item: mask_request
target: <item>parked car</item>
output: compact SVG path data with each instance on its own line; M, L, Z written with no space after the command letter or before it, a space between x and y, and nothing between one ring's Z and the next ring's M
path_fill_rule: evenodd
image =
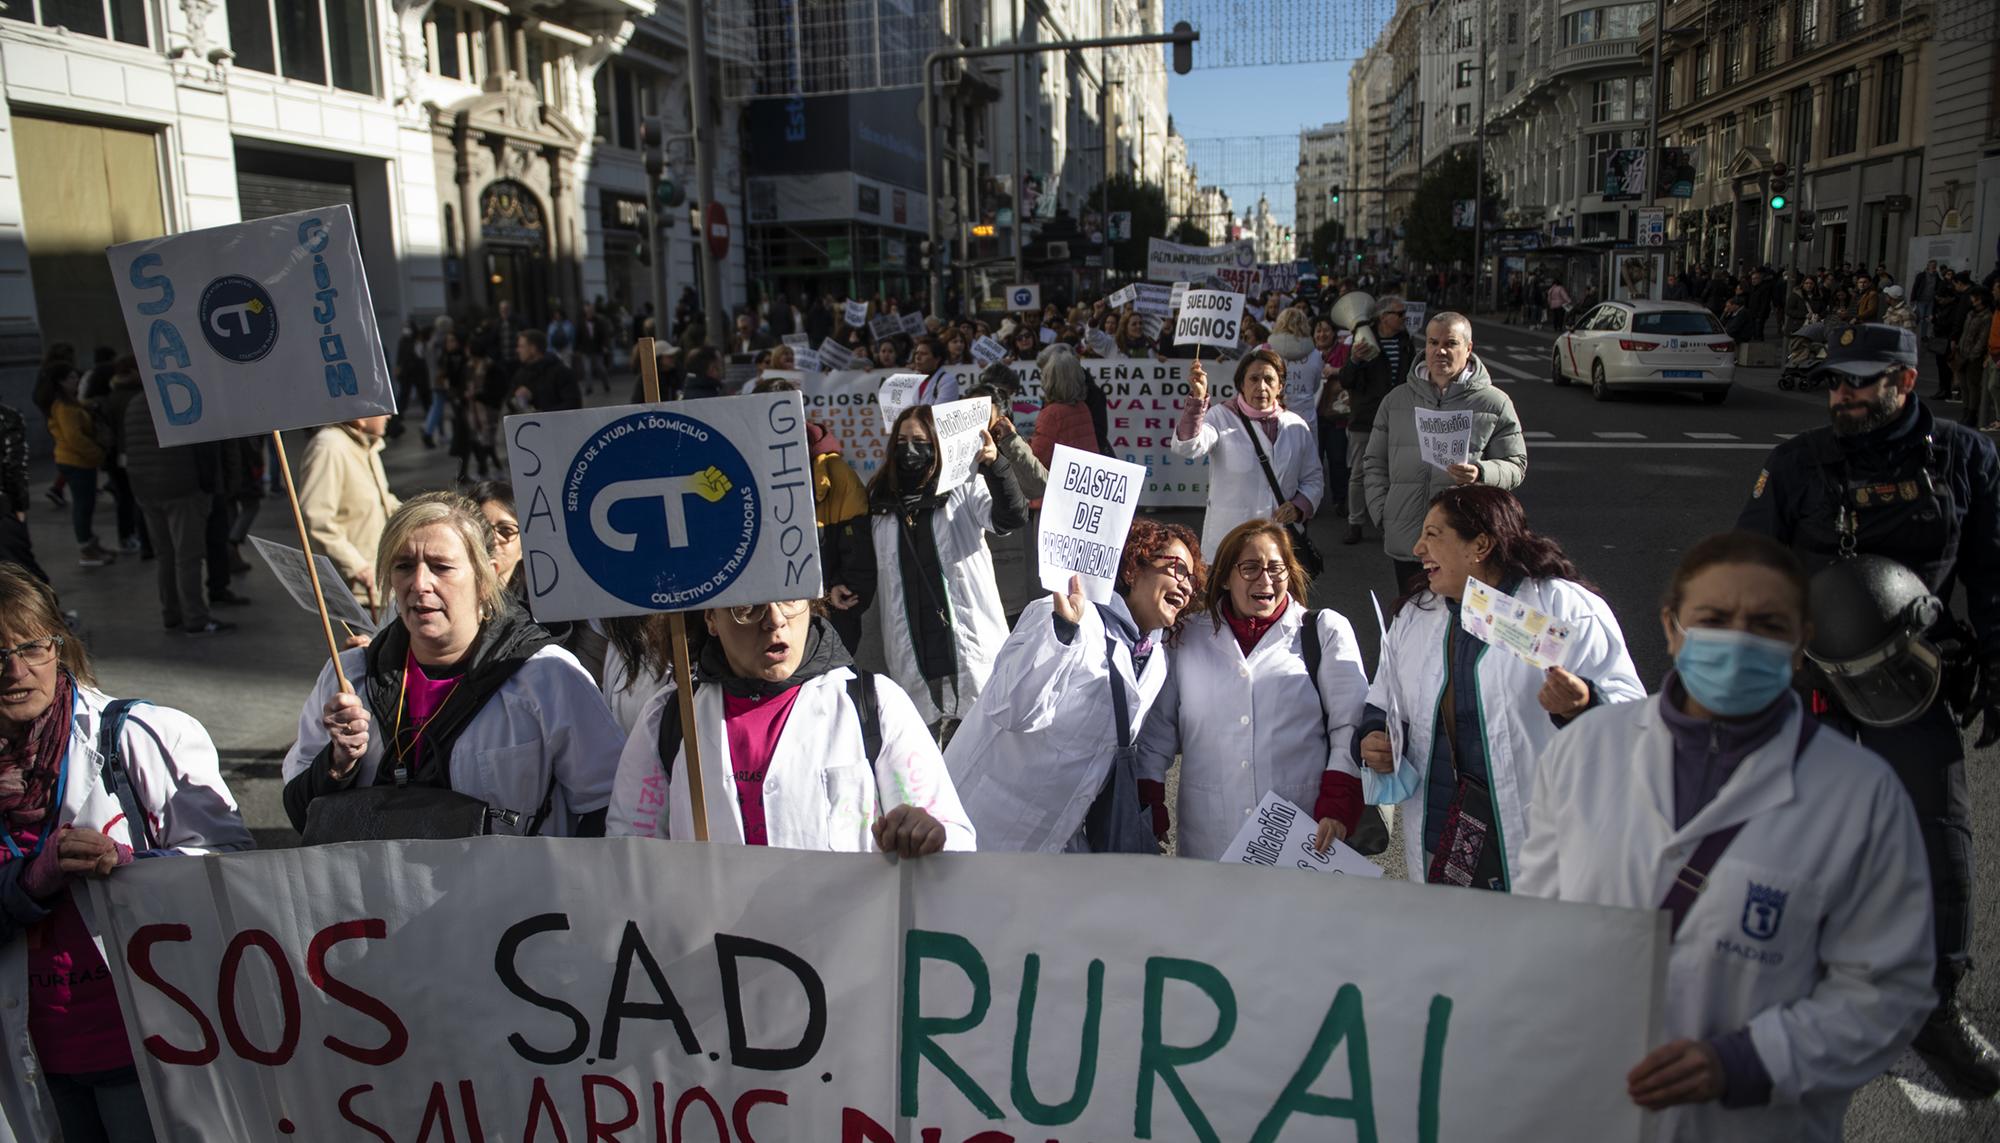
M1733 384L1735 344L1714 315L1698 304L1649 300L1602 303L1582 313L1556 340L1552 353L1552 381L1559 386L1588 379L1594 399L1607 400L1618 390L1659 390L1697 392L1707 404L1722 404Z

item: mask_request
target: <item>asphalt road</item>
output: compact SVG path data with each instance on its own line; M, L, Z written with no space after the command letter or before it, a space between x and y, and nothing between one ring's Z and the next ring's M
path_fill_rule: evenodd
M1779 392L1773 370L1742 370L1728 402L1712 408L1689 396L1646 395L1596 403L1582 387L1556 388L1547 381L1551 335L1481 321L1476 328L1477 350L1515 402L1530 437L1530 470L1520 494L1534 528L1557 538L1614 605L1643 678L1656 681L1668 667L1656 604L1668 572L1691 541L1731 526L1768 449L1788 435L1824 423L1825 396ZM242 625L233 633L197 641L160 630L152 567L129 557L104 570L77 569L66 516L38 499L31 523L39 551L69 606L78 610L106 689L186 709L206 723L223 755L225 771L261 844L279 846L296 841L280 807L278 766L326 653L315 620L291 604L261 566L236 584L254 603L220 613ZM1848 1139L1887 1142L2000 1138L2000 1103L1973 1107L1949 1098L1913 1054L1859 1094L1848 1120ZM1330 514L1313 529L1330 565L1313 589L1311 604L1337 608L1351 619L1372 667L1377 639L1369 591L1392 599L1391 572L1377 540L1350 547L1339 543L1345 525ZM1970 764L1976 835L1980 840L1976 959L1990 966L2000 959L2000 917L1990 888L2000 884L2000 785L1993 776L2000 751L1989 750ZM386 462L393 486L404 496L448 484L456 464L441 451L426 451L412 433L390 446ZM1980 1026L2000 1030L2000 969L1971 977L1962 998ZM1020 556L1026 545L1002 541L997 559L1012 611L1027 597L1029 576ZM267 500L254 531L275 541L297 544L285 501ZM109 498L100 506L99 531L111 532ZM1161 514L1199 526L1199 512ZM304 444L302 434L288 434L293 457ZM37 496L51 474L36 473Z

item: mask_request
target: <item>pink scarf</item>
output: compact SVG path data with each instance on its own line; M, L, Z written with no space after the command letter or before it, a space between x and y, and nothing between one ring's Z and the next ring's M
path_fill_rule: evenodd
M1257 423L1269 441L1275 442L1278 436L1280 427L1279 416L1283 408L1282 403L1277 404L1268 410L1260 411L1247 406L1240 394L1231 399L1230 408Z

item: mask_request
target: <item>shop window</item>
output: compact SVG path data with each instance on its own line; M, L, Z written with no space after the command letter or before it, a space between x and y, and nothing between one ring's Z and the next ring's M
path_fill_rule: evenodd
M144 0L10 0L0 12L0 17L62 28L68 32L113 40L142 47L149 45Z
M366 94L375 93L372 60L373 49L367 0L229 0L228 19L236 66L303 82Z

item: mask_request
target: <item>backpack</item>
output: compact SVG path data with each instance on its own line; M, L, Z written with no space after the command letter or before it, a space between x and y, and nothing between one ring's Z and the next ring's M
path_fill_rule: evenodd
M1365 856L1377 856L1386 850L1389 839L1388 830L1377 807L1365 805L1353 835L1345 840L1347 845ZM1308 611L1302 637L1302 656L1320 708L1323 731L1326 717L1323 698L1319 691L1320 666L1323 654L1318 631L1318 616L1326 609L1313 609Z
M859 717L864 748L872 770L880 753L883 740L879 708L876 698L875 681L878 676L871 672L859 671L846 682L846 689ZM681 750L683 735L680 703L677 699L666 704L662 712L658 733L658 752L663 773L671 786L675 762Z
M133 847L142 852L157 849L157 842L149 817L140 803L123 760L120 742L123 726L133 707L149 701L141 699L115 699L107 704L101 718L98 740L103 785L118 801L132 837L143 844ZM159 743L159 737L142 721L139 726ZM164 743L160 743L162 754L166 754Z

